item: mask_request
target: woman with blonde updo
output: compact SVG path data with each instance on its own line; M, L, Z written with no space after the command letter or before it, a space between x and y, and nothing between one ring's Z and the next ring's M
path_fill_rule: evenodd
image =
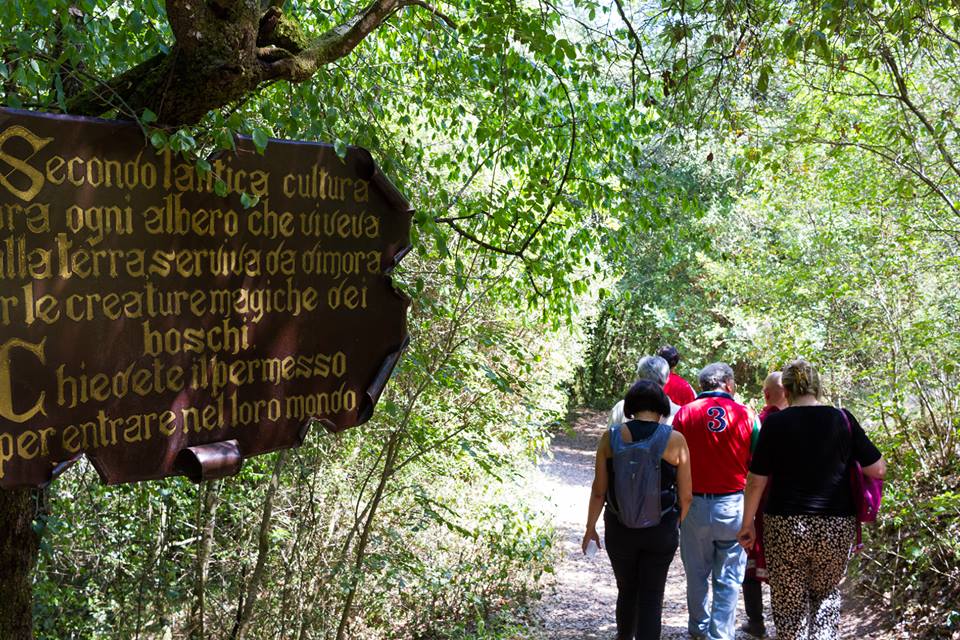
M752 549L756 536L753 522L760 499L768 482L773 482L764 513L764 548L771 587L773 616L779 640L825 640L840 637L840 596L838 585L845 572L856 530L856 518L848 471L853 460L858 461L868 477L883 478L887 464L851 413L819 403L820 381L816 369L805 360L794 360L783 369L781 379L790 406L769 416L762 428L747 478L743 523L738 539L745 548Z

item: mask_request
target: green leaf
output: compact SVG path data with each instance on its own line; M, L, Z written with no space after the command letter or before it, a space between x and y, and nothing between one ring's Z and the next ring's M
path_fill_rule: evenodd
M252 132L252 139L258 153L262 155L263 154L268 143L269 137L267 131L261 128L255 128Z
M33 40L29 31L24 30L22 31L18 31L15 37L17 46L21 53L27 54L33 50Z
M808 49L812 48L816 50L817 54L826 61L830 61L832 58L832 49L825 34L821 31L817 30L809 34L806 41L806 48Z
M767 91L769 83L769 67L765 66L761 68L761 69L757 84L757 91L762 94L765 94Z
M227 127L221 127L215 135L217 143L221 149L236 151L236 143L235 138L231 129Z
M67 110L63 86L60 73L57 73L54 77L54 81L57 103L60 109L65 112Z
M250 195L245 192L242 193L240 198L242 206L246 209L252 208L258 204L260 200L260 197L255 195Z
M147 124L152 123L157 121L157 117L155 113L149 109L144 109L143 113L142 113L140 118L141 122Z
M160 149L164 147L167 143L168 138L164 132L160 130L154 130L150 136L150 142L155 148Z

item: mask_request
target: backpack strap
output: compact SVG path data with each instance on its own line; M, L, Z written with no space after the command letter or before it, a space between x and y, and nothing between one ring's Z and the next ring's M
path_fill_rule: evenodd
M662 456L668 443L669 437L673 430L671 426L666 424L660 423L655 431L647 438L643 441L652 440L651 451L656 454L658 461ZM621 428L627 424L627 423L612 425L608 428L610 441L611 452L615 454L628 445L623 439Z
M656 439L652 447L653 452L656 456L659 477L659 471L662 461L662 457L669 442L670 437L673 431L672 426L662 423L660 423L656 431L652 437ZM673 503L666 508L661 510L661 517L669 512L677 506L678 500L678 494L675 489ZM661 486L661 497L663 490Z
M624 442L620 430L621 424L611 424L608 428L609 443L612 455L614 456L624 448ZM619 509L615 506L613 498L613 490L614 486L613 481L608 478L608 486L606 494L606 509L609 509L619 520L620 516Z
M669 441L670 436L673 430L671 426L660 422L657 429L651 437L655 438L653 445L651 450L655 453L658 460L662 458Z
M846 427L852 438L853 434L852 433L852 427L849 420L846 410L842 409L838 409L846 426Z
M621 428L624 424L613 424L615 425L610 425L608 429L611 452L615 454L623 448L625 444L621 432Z

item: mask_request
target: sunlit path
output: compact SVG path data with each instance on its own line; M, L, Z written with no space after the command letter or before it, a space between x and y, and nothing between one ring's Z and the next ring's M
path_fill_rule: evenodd
M542 465L544 495L553 514L562 556L558 565L554 583L547 588L543 598L544 638L561 640L609 638L615 637L614 607L616 589L612 570L602 551L592 558L585 557L579 550L593 470L593 456L596 440L602 432L602 415L595 413L584 413L575 424L575 432L556 436L552 444L553 459Z

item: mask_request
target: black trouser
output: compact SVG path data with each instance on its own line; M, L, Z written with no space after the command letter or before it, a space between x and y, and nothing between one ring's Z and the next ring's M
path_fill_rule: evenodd
M764 626L762 594L762 584L758 579L748 577L745 578L742 586L744 605L746 613L750 622Z
M618 633L617 640L659 640L664 592L668 570L679 543L677 517L670 513L659 526L641 529L632 529L624 526L608 510L605 514L605 546L615 574L618 590L616 617Z

